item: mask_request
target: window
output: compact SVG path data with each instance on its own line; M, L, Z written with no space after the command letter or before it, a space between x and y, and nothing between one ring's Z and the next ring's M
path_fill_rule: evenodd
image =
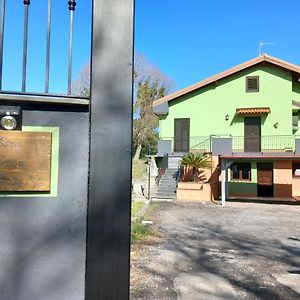
M246 79L246 92L259 92L259 76L247 76Z
M293 176L296 177L300 177L300 162L293 162L292 166L293 172Z
M251 181L251 163L234 163L231 167L231 180L236 180Z

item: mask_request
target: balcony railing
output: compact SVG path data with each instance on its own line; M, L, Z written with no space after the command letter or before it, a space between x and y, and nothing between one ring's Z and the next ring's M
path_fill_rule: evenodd
M176 149L174 142L174 137L162 137L162 140L167 140L171 141L172 147L171 152L188 152L188 151L195 152L210 152L212 151L211 147L213 138L232 138L232 152L245 152L245 140L244 136L218 135L212 135L210 136L194 136L190 137L188 146L189 150L187 151L183 149L187 147L187 142L182 143L182 151L178 150L178 144ZM260 146L261 152L295 152L295 144L296 139L300 139L300 136L290 135L266 135L260 137Z
M295 151L295 139L298 137L291 135L278 135L274 136L269 135L271 136L261 136L260 139L260 146L261 152L280 152ZM233 152L245 152L245 146L244 142L245 140L244 136L232 136L232 144Z

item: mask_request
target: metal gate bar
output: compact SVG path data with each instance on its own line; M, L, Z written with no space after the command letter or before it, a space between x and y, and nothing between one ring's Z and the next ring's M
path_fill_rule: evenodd
M25 92L26 90L26 82L27 64L27 55L28 37L28 24L29 10L30 0L25 0L23 1L24 5L24 25L23 44L23 59L22 78L22 92Z
M45 93L48 94L49 92L49 86L50 68L50 52L51 34L51 0L48 0L47 17L47 32L46 51L46 60L45 79Z
M28 47L28 36L29 12L29 8L31 4L31 0L23 0L24 10L23 45L22 68L22 85L21 90L23 94L27 92L26 86L27 80L27 69ZM72 93L72 76L73 54L73 39L74 19L74 15L76 4L75 0L66 0L70 14L69 21L69 36L68 59L68 68L67 91L66 95L70 96ZM45 78L44 95L49 95L50 67L51 45L51 26L52 2L51 0L47 0L47 19L46 42L46 55ZM3 60L4 40L5 12L6 0L1 0L0 28L0 93L4 92L3 91ZM4 91L7 93L9 91Z
M68 72L68 95L71 95L72 89L71 91L72 77L72 69L73 51L73 36L74 18L74 14L76 5L76 1L69 1L68 4L69 4L70 16L70 21L69 40L69 53Z
M0 25L0 90L2 90L2 84L3 66L3 51L4 33L5 15L5 0L2 0L1 4L1 8Z

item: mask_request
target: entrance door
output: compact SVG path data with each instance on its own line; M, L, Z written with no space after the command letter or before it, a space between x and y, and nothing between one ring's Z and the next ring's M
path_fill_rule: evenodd
M265 163L257 163L257 196L268 197L273 197L273 163L269 163L263 162Z
M175 119L174 122L174 151L177 152L188 152L189 150L189 146L190 126L190 119L188 118L182 118L180 119Z
M245 117L244 120L244 152L260 152L261 150L261 118L259 117Z

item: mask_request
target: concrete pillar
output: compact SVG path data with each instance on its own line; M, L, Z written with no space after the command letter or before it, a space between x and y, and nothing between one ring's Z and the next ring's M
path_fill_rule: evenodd
M151 156L150 167L150 171L151 177L155 177L154 178L158 175L158 170L157 165L155 159L155 157L153 156Z
M222 206L225 206L226 196L227 177L226 172L227 174L226 161L226 160L222 160L221 165L221 194Z

